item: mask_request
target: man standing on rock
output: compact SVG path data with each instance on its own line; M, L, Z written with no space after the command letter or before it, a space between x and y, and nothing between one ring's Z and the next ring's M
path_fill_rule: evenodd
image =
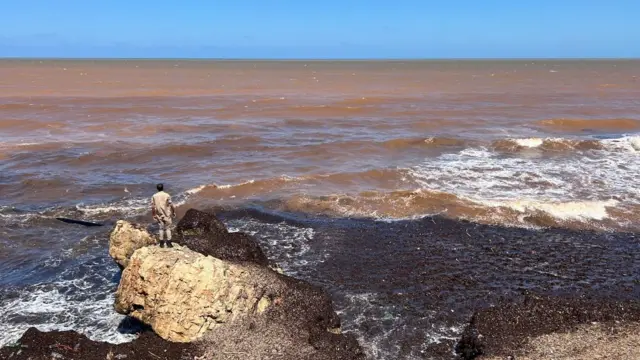
M173 247L171 243L171 230L172 220L176 215L175 208L171 200L171 196L164 191L163 184L158 184L157 187L158 192L152 196L152 213L154 220L159 224L159 233L160 247L164 247L165 243L164 238L165 232L167 240L166 244L169 248Z

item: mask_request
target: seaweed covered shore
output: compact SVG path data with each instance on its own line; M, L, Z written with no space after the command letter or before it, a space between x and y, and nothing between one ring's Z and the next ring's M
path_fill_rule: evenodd
M640 358L640 301L607 301L591 298L546 297L529 295L521 301L481 310L473 315L456 347L456 351L463 360L480 359L635 359Z
M554 356L568 352L564 359L582 359L580 352L601 351L611 354L632 353L638 342L634 335L638 322L640 244L635 234L555 229L535 230L499 227L435 217L414 220L387 222L367 220L290 217L255 209L247 209L240 211L220 211L220 218L228 225L248 231L257 238L260 248L250 244L243 255L265 265L265 259L284 265L285 271L328 290L342 323L343 333L355 335L368 358L455 359L549 358L543 349L554 348ZM151 333L142 332L140 337L132 342L118 345L92 342L80 335L64 332L41 333L32 328L17 342L19 346L2 348L0 358L25 359L50 359L53 352L70 359L90 359L110 353L133 356L131 351L147 349L152 355L136 354L139 358L161 356L167 359L178 359L182 356L204 356L207 350L193 345L168 342ZM276 226L280 229L305 229L306 238L278 244L282 233L268 233ZM236 353L230 345L216 356L220 358L243 358L243 351ZM275 348L274 358L282 358L281 349ZM217 256L234 256L227 249ZM153 348L166 350L166 356L155 352ZM606 348L607 344L618 344L617 350ZM222 244L227 246L232 238L224 238ZM85 348L96 348L97 353L88 352ZM561 344L573 344L571 348L562 348ZM380 348L395 350L379 353ZM196 248L204 243L191 243ZM328 343L316 342L317 347ZM204 246L200 251L213 248Z
M527 295L523 300L481 310L473 315L462 336L455 343L455 357L464 360L502 360L506 359L531 360L557 359L570 360L593 359L640 359L640 301L607 301L585 298L550 297ZM17 344L0 349L0 359L35 360L66 359L139 359L143 360L231 359L246 359L246 352L222 350L214 354L198 345L190 343L176 343L164 340L149 330L143 331L133 342L115 345L91 340L73 331L42 332L32 327L25 333ZM432 354L426 354L424 358L447 359L453 355L451 348L447 344L439 349L434 346ZM274 353L273 359L282 359L279 355Z

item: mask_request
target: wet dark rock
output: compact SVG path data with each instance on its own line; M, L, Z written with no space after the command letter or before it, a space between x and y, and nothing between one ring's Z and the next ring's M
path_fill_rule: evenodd
M608 324L612 328L616 328L632 322L640 322L640 301L613 301L585 298L542 297L529 295L523 301L490 308L477 312L473 315L460 340L456 346L456 351L460 358L466 360L495 357L506 358L510 356L517 358L522 352L528 340L544 335L556 333L567 333L575 330L582 325L596 323Z
M102 342L92 341L85 336L72 331L60 331L42 332L34 328L30 328L23 335L15 346L8 346L0 349L0 359L25 360L49 360L53 359L86 360L100 359L163 360L193 359L202 353L196 345L167 342L151 332L144 332L133 342L121 344L113 344Z
M223 260L238 262L250 262L262 265L269 265L269 261L259 246L257 241L249 235L244 233L230 233L225 226L214 214L190 208L176 226L175 242L187 247L191 250Z
M189 209L177 224L176 229L177 233L186 233L190 231L200 232L214 235L222 235L228 233L228 230L224 224L211 212L194 209Z

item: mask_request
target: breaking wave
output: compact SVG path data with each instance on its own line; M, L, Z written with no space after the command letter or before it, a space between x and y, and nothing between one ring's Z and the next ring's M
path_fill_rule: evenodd
M476 201L460 197L453 194L420 189L385 193L372 192L353 195L331 195L318 197L302 196L294 196L283 201L277 208L281 211L354 218L372 218L388 221L414 219L437 215L495 225L523 227L567 227L581 229L607 229L616 227L610 216L609 210L619 204L618 200L549 202L531 200L495 201Z
M640 201L630 180L640 175L640 166L636 166L639 138L633 136L611 139L579 139L543 138L510 139L493 142L491 147L469 147L457 152L449 152L434 158L428 158L421 164L405 169L388 169L349 173L324 174L300 177L283 177L248 181L232 185L204 186L197 195L206 204L207 198L249 200L281 199L275 206L281 211L321 214L344 217L371 217L383 219L404 219L436 214L488 223L515 226L565 226L582 228L613 229L634 223L636 208L640 207ZM526 149L561 151L561 157L519 156L505 155L506 147L517 152ZM334 189L345 189L341 193Z
M492 143L492 148L498 151L507 152L515 152L530 149L537 149L550 152L579 151L596 150L601 150L606 146L598 140L585 140L554 138L523 138L521 139L513 139L497 140Z
M640 200L633 185L640 174L637 158L640 147L640 136L629 135L620 137L584 138L507 138L488 142L444 137L398 138L375 143L388 150L403 151L410 148L441 148L438 153L425 153L424 160L412 166L392 168L371 168L360 171L327 173L250 179L233 183L203 184L173 195L177 206L196 207L223 205L241 206L258 201L285 211L347 217L370 217L382 219L404 219L436 214L482 222L514 226L561 226L603 228L629 227L635 220L634 210L640 206ZM51 209L38 212L14 212L3 209L0 213L3 222L25 222L34 218L73 215L84 219L97 220L123 216L142 216L148 212L148 198L132 197L101 203L78 203L72 208ZM51 189L51 180L22 180L21 187L44 187Z

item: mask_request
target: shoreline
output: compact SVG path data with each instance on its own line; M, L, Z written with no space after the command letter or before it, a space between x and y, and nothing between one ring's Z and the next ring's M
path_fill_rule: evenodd
M310 248L299 260L325 259L312 266L301 263L293 266L296 277L321 286L330 293L344 322L346 332L356 334L360 343L371 352L390 345L406 347L397 357L415 357L415 349L420 349L434 359L452 359L455 345L461 337L457 333L452 341L448 335L438 334L440 342L428 343L424 340L435 333L428 326L468 326L471 314L519 306L527 299L526 284L537 288L536 293L541 293L548 282L556 284L559 290L545 292L547 297L569 299L567 304L576 304L580 301L604 304L622 294L628 299L638 299L640 286L622 275L634 271L634 264L621 261L633 255L636 242L634 233L614 234L562 229L530 230L518 228L505 228L437 217L388 223L367 219L335 219L288 215L284 216L252 208L221 210L221 219L232 227L266 236L259 242L268 258L292 266L289 254L268 239L282 239L280 233L266 233L273 226L287 226L288 231L310 229L314 236L308 239ZM387 343L378 343L377 332L383 324L394 331ZM355 301L349 299L350 294L372 294L376 296ZM401 329L409 326L423 326L421 331L405 334ZM544 333L526 333L520 339L539 338ZM432 320L418 319L427 311L434 313ZM391 324L386 317L388 312L397 317ZM492 290L487 285L492 282L503 286ZM504 329L511 327L507 319L501 319ZM596 280L590 287L581 283L589 279ZM248 221L255 227L237 227ZM545 268L536 268L541 261L548 262ZM495 272L495 265L510 271ZM606 286L607 279L614 280L614 286ZM554 309L560 309L563 303L557 301ZM58 335L54 332L49 335L54 341ZM108 352L111 345L104 345Z
M456 351L463 360L482 359L557 359L618 358L612 354L630 353L640 354L640 310L640 300L619 301L580 297L569 298L528 295L524 300L475 312L456 346ZM621 347L616 349L611 342L618 340Z
M427 356L432 359L447 359L455 351L457 359L470 360L534 359L539 360L552 359L575 360L590 358L613 358L620 354L640 354L640 300L630 301L618 301L579 297L572 298L534 295L530 294L520 301L508 302L502 305L481 309L475 312L468 323L462 336L454 342L443 343L438 346L433 346ZM144 329L138 338L129 343L113 344L92 340L74 331L57 331L43 332L31 327L16 344L0 348L0 358L21 360L26 359L38 360L61 359L131 359L150 360L197 359L205 353L199 343L176 343L164 340L148 329ZM242 359L242 353L226 353L217 355L221 359Z

